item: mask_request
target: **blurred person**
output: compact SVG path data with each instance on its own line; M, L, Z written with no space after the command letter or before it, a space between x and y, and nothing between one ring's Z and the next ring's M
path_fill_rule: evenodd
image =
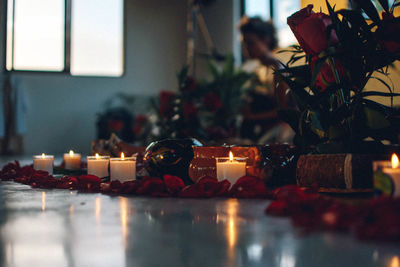
M259 18L251 18L243 17L239 27L241 34L241 38L243 54L246 59L251 59L243 65L243 69L249 71L249 68L256 73L256 79L253 83L253 89L248 92L246 100L246 104L243 110L243 122L241 128L241 136L245 139L249 139L253 142L259 143L284 142L291 142L294 134L289 125L279 120L277 112L279 108L286 108L290 106L290 97L287 93L287 85L283 82L274 74L274 70L283 67L274 52L278 46L278 41L275 28L272 22L268 21L264 21Z

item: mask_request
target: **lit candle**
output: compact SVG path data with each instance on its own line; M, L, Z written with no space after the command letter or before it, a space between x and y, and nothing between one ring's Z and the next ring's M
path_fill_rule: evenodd
M110 179L111 181L115 180L119 180L120 182L131 181L136 179L136 158L134 157L126 157L125 159L124 153L121 153L121 157L119 158L111 158L110 163Z
M101 178L108 177L109 175L109 165L110 157L108 156L100 156L96 152L95 156L88 156L87 159L87 173L93 175L97 176Z
M64 156L65 169L70 170L76 170L81 168L81 155L73 152L74 151L70 150L69 153L65 153Z
M241 177L245 176L246 174L246 162L247 158L234 158L232 152L229 152L229 158L216 158L217 179L220 181L225 179L229 181L232 185Z
M45 155L44 153L41 155L37 155L33 156L34 169L37 170L47 171L49 174L53 174L53 170L54 156L52 155Z
M375 190L378 194L382 194L387 196L400 197L400 176L399 159L397 155L393 153L391 161L377 161L373 163L374 173L374 186Z

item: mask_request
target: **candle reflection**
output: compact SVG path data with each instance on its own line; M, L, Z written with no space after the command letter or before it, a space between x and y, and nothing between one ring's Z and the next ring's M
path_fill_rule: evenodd
M122 236L124 248L128 247L127 246L126 242L127 238L127 229L128 211L129 207L127 198L121 197L120 200L120 216L122 231Z
M44 212L46 207L46 194L43 190L42 195L42 212Z
M95 200L95 213L96 221L99 225L100 220L101 208L101 198L99 197L98 196Z
M400 267L400 260L398 256L394 256L391 260L390 267Z
M74 205L71 204L69 208L69 213L70 217L72 217L74 213Z
M227 228L228 254L228 258L232 261L234 260L235 254L235 247L237 239L237 209L238 203L237 199L228 199L226 205L227 203L227 211L228 219Z

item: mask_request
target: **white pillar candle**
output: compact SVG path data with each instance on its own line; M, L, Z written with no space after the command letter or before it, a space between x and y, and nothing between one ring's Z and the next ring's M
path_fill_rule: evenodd
M65 153L64 156L65 169L70 170L77 170L81 168L81 154L74 153L71 149L69 152L70 153Z
M33 159L34 169L37 170L47 171L49 174L53 174L54 155L45 155L44 153L41 155L37 155L33 156Z
M87 159L87 172L88 174L97 176L100 178L108 177L109 175L109 165L110 157L108 156L100 156L97 154L94 156L88 156Z
M229 153L229 158L216 158L217 179L220 181L227 179L232 185L240 178L246 175L246 164L247 158L234 158L232 152Z
M374 162L374 186L375 190L381 194L389 196L398 197L400 196L400 175L399 160L396 154L393 154L391 161L380 161Z
M110 163L110 179L111 181L115 180L119 180L121 182L136 180L136 158L134 157L125 158L124 153L121 153L121 158L111 158Z

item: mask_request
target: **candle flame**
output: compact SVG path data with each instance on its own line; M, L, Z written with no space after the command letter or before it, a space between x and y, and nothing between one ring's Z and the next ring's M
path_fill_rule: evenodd
M398 168L399 166L399 160L398 156L394 153L392 156L391 160L392 164L392 168Z
M45 158L45 153L42 153L41 157L44 158Z
M70 150L69 153L70 156L73 156L74 154L73 150Z
M124 160L125 158L125 156L123 152L121 152L121 159Z
M99 159L99 154L97 152L95 155L96 160L97 159Z
M233 161L233 154L231 150L229 153L229 160L232 161Z

